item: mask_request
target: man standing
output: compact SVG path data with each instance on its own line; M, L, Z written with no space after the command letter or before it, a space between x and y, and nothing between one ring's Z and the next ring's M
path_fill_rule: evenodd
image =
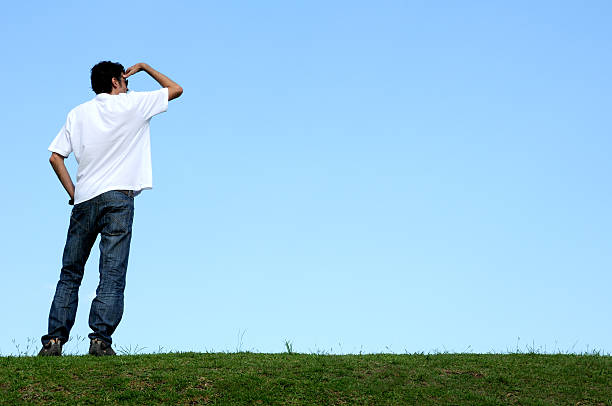
M78 291L83 277L85 264L98 234L101 234L99 270L100 279L89 315L89 325L93 331L89 334L90 342L89 355L114 355L111 337L123 315L124 293L134 211L134 198L143 190L152 188L152 175L149 124L152 117L167 110L169 100L179 97L184 90L177 84L145 63L139 63L125 70L121 64L106 61L96 64L91 70L91 85L96 97L76 107L69 112L65 124L48 148L52 153L50 162L61 183L70 196L69 204L73 205L59 280L49 314L48 333L41 338L43 346L38 355L61 355L62 346L67 342L76 316L78 301ZM163 86L159 90L147 92L127 92L128 77L143 70ZM63 161L73 151L78 165L76 188Z

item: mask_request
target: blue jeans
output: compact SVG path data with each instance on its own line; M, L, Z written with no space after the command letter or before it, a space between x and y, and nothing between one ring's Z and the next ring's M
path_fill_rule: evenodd
M53 338L59 338L62 344L68 341L69 335L75 320L78 302L78 292L84 273L84 268L97 235L101 233L99 267L100 281L93 299L89 316L89 326L94 331L88 335L89 339L96 338L112 344L111 336L122 318L124 306L124 294L134 211L134 198L119 191L113 190L101 194L91 199L75 205L72 210L66 243L63 254L61 273L49 314L48 333L41 338L43 345Z

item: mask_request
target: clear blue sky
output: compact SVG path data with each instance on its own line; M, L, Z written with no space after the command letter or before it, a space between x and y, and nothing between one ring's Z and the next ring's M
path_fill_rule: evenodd
M612 3L607 1L417 2L302 1L182 2L134 1L96 5L86 2L37 2L8 3L0 16L3 89L1 104L5 152L0 162L3 177L0 306L0 354L10 354L32 337L38 350L60 270L71 205L48 160L47 149L73 107L94 97L89 80L90 67L102 60L118 61L126 67L145 61L183 86L184 94L151 122L153 189L137 196L123 318L113 338L116 347L146 347L145 353L166 350L283 352L288 339L297 352L503 352L534 347L543 352L611 352L612 136ZM89 309L98 280L98 242L86 266L73 336L87 336ZM130 79L131 90L153 90L160 86L143 71ZM76 162L72 154L66 163L76 182Z

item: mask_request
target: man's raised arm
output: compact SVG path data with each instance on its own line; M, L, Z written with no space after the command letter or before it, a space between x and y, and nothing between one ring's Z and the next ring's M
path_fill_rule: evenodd
M154 69L149 65L145 63L139 63L135 65L126 69L124 76L126 78L134 74L143 70L156 80L162 87L168 88L168 99L169 101L179 97L183 92L182 87L163 74L159 72Z

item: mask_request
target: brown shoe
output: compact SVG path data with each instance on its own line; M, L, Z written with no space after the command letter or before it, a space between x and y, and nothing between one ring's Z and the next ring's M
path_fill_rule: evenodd
M101 340L97 339L91 339L90 344L89 353L90 355L99 356L112 355L116 355L115 351L111 348L111 344L109 344Z
M58 338L53 338L45 344L38 354L38 356L61 356L62 349L62 345L60 339Z

